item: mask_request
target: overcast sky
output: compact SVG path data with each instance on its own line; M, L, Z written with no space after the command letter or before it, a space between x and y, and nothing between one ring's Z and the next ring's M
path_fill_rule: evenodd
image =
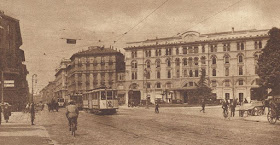
M31 87L31 77L34 73L38 75L38 82L34 89L38 91L50 82L54 80L55 69L62 58L68 58L74 53L89 46L106 44L106 46L113 45L119 49L125 46L125 42L134 41L138 41L150 38L172 36L188 30L193 30L202 33L209 33L226 31L230 31L233 26L235 30L258 29L269 29L274 26L279 28L280 20L280 1L278 0L212 0L169 0L152 14L133 29L129 30L167 0L0 0L0 10L2 10L8 15L20 20L20 24L23 43L21 47L25 52L26 61L25 63L29 72L28 78L30 89ZM66 44L64 39L59 38L68 38L81 39L74 45ZM129 32L122 37L119 37L127 31ZM116 44L112 42L119 40Z

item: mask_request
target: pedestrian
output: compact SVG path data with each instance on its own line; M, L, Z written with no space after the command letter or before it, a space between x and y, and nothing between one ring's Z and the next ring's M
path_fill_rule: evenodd
M34 103L31 103L30 107L31 121L31 125L36 125L34 124L35 116L35 110Z
M205 112L205 102L203 98L201 102L202 109L201 108L200 112L203 111L204 114Z
M155 113L159 113L159 105L160 104L156 103L155 108Z
M4 105L3 111L4 119L6 122L7 123L9 119L9 118L11 115L10 105L8 103Z
M230 102L231 115L231 117L234 117L235 115L235 107L236 107L233 101L231 104Z

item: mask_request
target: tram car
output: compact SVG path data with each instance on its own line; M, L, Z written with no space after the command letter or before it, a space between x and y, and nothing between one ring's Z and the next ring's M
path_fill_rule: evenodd
M57 98L58 106L61 107L65 107L65 99L63 98Z
M113 89L97 89L89 91L83 94L83 109L87 110L90 112L98 114L114 114L118 108L118 102L117 95L117 91Z
M70 100L71 100L75 101L78 108L79 109L81 110L83 107L83 98L82 100L83 96L82 94L73 94L75 95L70 95Z

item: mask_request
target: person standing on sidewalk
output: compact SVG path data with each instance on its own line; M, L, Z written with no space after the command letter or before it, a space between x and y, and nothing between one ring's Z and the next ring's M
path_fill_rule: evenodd
M6 124L8 122L9 118L11 115L11 111L9 105L10 104L5 104L4 108L3 109L4 120L6 120Z
M31 125L36 125L34 124L35 116L35 110L34 103L31 103L30 106L31 122Z
M205 112L205 102L203 98L201 103L202 109L201 108L200 113L202 110L204 114Z

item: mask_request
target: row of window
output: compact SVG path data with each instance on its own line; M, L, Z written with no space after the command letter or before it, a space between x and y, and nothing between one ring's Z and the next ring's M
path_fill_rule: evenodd
M183 50L182 48L183 54L194 53L199 53L199 47L197 46L183 46ZM236 49L237 51L244 50L245 50L245 42L237 42ZM230 43L223 43L223 51L226 52L231 51L231 47ZM261 49L263 47L262 42L263 41L255 41L254 44L254 48L257 49ZM209 44L210 52L217 52L217 44ZM172 55L172 48L166 48L165 51L165 56ZM155 51L155 56L161 56L162 54L161 48L157 48ZM152 56L151 51L152 50L146 50L145 53L145 57L150 57ZM136 58L137 56L137 50L136 52L135 50L131 52L131 56L132 58ZM202 45L201 50L202 53L205 53L205 47L206 46ZM176 51L176 55L180 54L179 53L179 49L177 46Z
M199 59L200 58L196 57L194 59L190 57L191 58L183 58L183 65L185 66L189 65L191 66L192 64L197 65L199 64ZM224 59L224 63L227 64L231 63L230 62L230 59L229 55L225 55ZM137 60L136 62L135 60L131 62L131 65L132 69L138 68L137 67ZM157 68L161 67L161 63L160 59L159 59L155 61L156 67ZM243 63L243 57L245 56L241 55L238 55L238 63ZM181 63L179 58L176 58L175 60L175 64L176 66L180 66ZM203 56L201 58L201 64L206 64L206 58L207 57ZM217 63L217 59L216 56L213 56L212 59L212 64L216 64ZM149 68L151 67L151 62L152 61L148 60L146 62L146 67ZM168 59L166 61L168 67L171 67L171 61L172 60Z
M183 77L199 77L199 70L197 69L195 70L183 70ZM243 75L244 73L243 66L239 66L238 69L238 75ZM146 79L151 79L151 72L149 71L145 71L145 75ZM134 71L131 76L132 76L131 80L137 80L137 73L138 72ZM178 78L182 77L180 75L180 69L176 69L176 73L175 77ZM212 68L212 76L217 76L217 70L216 68ZM156 71L156 79L160 79L161 77L161 71ZM167 78L172 78L171 71L172 70L167 70ZM225 70L225 76L229 76L229 67L226 67ZM201 73L205 73L206 74L205 68L204 70L203 68Z

